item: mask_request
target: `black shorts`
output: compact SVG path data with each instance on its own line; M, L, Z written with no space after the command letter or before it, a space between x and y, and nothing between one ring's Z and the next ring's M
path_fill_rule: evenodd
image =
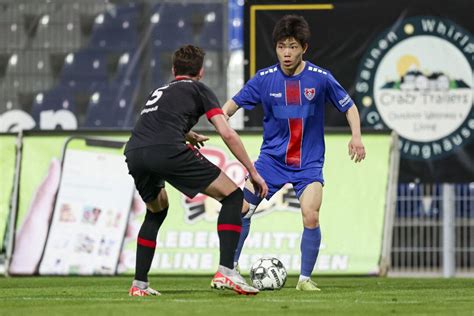
M137 189L144 202L149 202L153 201L164 186L165 181L169 183L184 194L191 198L201 192L211 184L219 175L221 170L202 155L199 150L190 145L180 144L175 145L157 145L134 149L125 153L127 163L129 171L133 178Z

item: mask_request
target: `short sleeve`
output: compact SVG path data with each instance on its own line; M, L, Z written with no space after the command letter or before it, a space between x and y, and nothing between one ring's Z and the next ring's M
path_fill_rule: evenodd
M331 73L328 72L327 78L326 89L326 101L330 101L340 112L346 112L354 103L350 96L340 84L336 80Z
M219 103L218 99L212 90L207 87L207 86L203 84L199 84L199 93L204 109L206 115L208 120L209 120L215 115L219 114L223 114L223 112Z
M257 104L261 103L260 86L259 75L256 75L248 81L244 86L232 99L238 106L243 108L249 110L253 109Z

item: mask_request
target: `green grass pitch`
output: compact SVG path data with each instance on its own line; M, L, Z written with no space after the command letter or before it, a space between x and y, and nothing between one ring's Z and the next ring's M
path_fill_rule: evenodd
M427 279L348 277L321 277L316 280L323 291L318 293L300 292L294 289L297 281L297 277L290 277L283 290L262 292L256 296L241 296L229 291L221 291L211 290L209 286L211 276L154 276L149 279L153 287L162 292L162 296L154 297L129 297L127 293L132 277L33 277L0 278L0 315L84 315L88 316L99 315L188 315L339 315L384 315L389 314L436 315L474 315L474 279Z

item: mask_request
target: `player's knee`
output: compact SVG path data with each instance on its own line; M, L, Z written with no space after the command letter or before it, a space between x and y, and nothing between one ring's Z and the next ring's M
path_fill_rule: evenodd
M310 214L304 214L303 217L304 226L308 228L315 228L319 226L319 218L318 213L312 213Z
M222 205L227 205L236 207L236 209L240 211L242 208L244 197L242 190L238 187L236 190L231 193L227 196L221 201Z
M151 211L153 213L158 213L168 209L169 205L169 203L167 195L165 190L161 189L156 198L156 199L150 202L146 203L147 209Z
M161 189L159 194L158 195L158 206L160 210L161 211L168 208L169 204L168 198L165 188Z

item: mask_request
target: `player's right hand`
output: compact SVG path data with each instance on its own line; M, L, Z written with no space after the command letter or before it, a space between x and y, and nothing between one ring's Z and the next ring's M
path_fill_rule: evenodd
M250 180L252 184L254 187L254 191L256 194L257 192L259 197L264 198L265 198L268 193L268 187L265 181L260 175L258 172L253 173L255 174L250 174Z

